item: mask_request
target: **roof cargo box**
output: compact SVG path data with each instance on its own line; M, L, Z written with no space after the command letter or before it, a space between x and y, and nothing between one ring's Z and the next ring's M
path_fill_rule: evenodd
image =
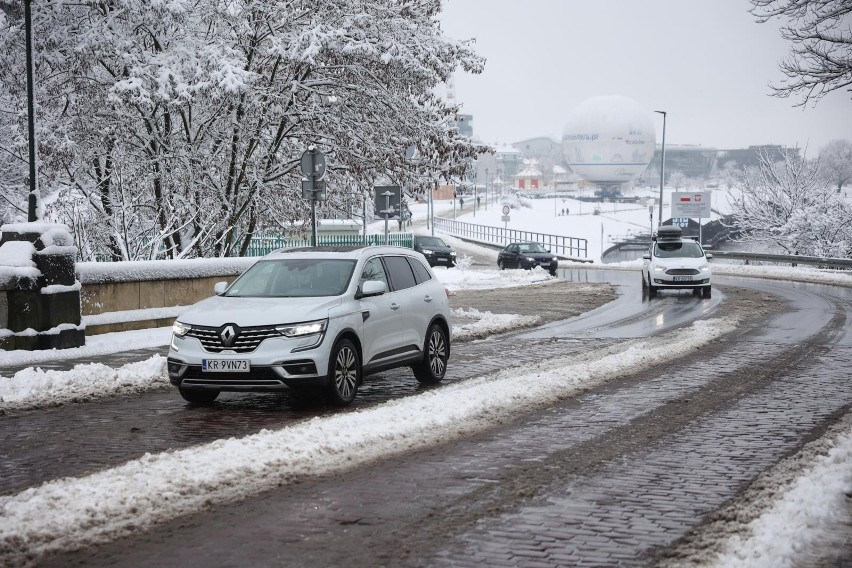
M659 226L657 229L657 238L660 240L677 240L681 239L682 235L682 231L681 227L677 226Z

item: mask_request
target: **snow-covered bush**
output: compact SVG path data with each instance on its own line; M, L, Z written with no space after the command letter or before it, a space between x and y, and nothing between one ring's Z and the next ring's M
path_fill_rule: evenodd
M463 274L473 263L473 258L470 256L465 254L457 258L455 262L456 268L460 270Z
M523 207L527 208L531 208L532 206L531 202L527 199L523 197L516 195L510 195L504 197L501 202L501 206L506 205L510 207L510 209L519 209Z

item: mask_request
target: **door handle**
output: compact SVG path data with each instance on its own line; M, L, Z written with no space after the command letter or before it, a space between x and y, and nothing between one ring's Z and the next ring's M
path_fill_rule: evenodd
M424 301L428 303L429 302L431 302L433 298L429 295L425 295L427 296L424 296Z
M392 303L390 306L390 307L392 310L396 310L400 308L400 305L396 303Z

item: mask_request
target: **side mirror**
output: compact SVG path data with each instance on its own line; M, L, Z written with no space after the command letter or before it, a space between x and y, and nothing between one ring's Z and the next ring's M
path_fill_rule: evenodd
M713 257L713 255L709 253L705 253L705 256L708 261L712 259Z
M224 293L228 286L228 283L225 281L219 281L221 282L217 282L214 286L214 292L217 296L221 296Z
M644 253L642 257L643 260L650 260L651 258L651 257L650 253Z
M387 292L387 286L384 281L374 280L367 280L361 284L359 292L356 296L357 298L380 295Z

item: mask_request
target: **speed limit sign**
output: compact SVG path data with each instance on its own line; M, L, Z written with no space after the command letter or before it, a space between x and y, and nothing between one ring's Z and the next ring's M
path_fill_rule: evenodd
M508 205L504 205L502 208L502 211L503 215L509 215L510 211L510 207Z

